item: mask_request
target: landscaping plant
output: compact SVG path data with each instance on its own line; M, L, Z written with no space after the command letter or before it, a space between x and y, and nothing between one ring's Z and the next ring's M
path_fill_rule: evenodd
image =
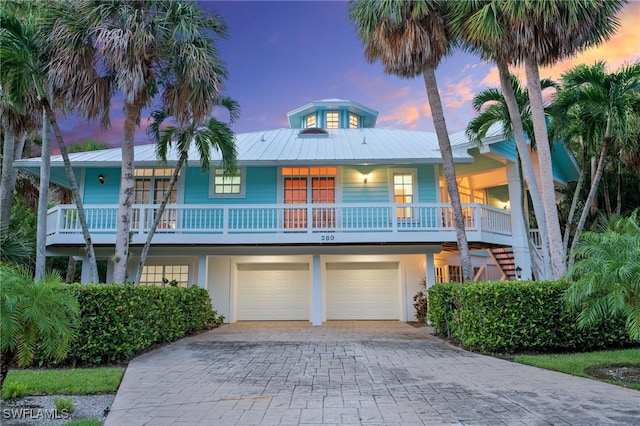
M5 380L9 367L15 362L20 368L30 365L37 353L43 358L60 361L65 357L72 341L76 337L79 309L77 299L69 293L61 290L64 286L59 275L47 274L42 281L35 282L31 277L31 272L25 267L0 264L0 388Z

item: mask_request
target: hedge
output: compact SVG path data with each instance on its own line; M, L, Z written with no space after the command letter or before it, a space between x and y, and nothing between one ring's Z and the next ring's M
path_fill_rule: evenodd
M92 284L86 285L74 284L68 286L68 291L77 297L81 309L79 333L71 347L66 361L75 364L100 364L117 363L131 358L155 344L173 341L206 328L213 323L219 325L223 319L213 309L207 290L195 286L187 288L177 287L135 286L128 284Z
M462 284L452 283L435 285L429 289L429 318L438 334L457 341L465 348L488 353L508 353L530 351L537 352L582 351L625 346L631 343L624 326L623 318L608 318L590 329L579 329L576 324L577 312L568 310L561 297L570 283L558 281L524 282L520 281L490 282Z

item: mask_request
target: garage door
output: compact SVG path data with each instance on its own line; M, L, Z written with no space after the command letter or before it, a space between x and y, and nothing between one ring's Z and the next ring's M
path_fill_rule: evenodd
M327 263L326 267L327 291L327 319L332 320L365 319L399 319L399 287L398 262L378 262L372 263L362 262L360 263Z
M237 264L237 320L309 320L309 265L300 263L264 264L254 264Z

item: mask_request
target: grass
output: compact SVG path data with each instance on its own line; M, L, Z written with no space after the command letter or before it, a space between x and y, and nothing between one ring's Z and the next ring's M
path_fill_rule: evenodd
M68 422L63 425L67 426L101 426L103 422L99 419L92 418L90 419L81 419L73 421Z
M118 388L124 373L124 368L80 368L76 369L16 369L10 370L3 385L2 394L5 394L8 383L17 382L26 385L26 395L55 395L59 394L74 395L84 395L116 392Z
M640 390L640 383L632 383L595 378L586 374L585 372L589 367L622 365L629 366L640 366L640 348L638 349L631 349L565 354L535 355L520 355L515 357L515 361L520 363L534 366L550 370L558 371L576 376L591 378L638 390Z

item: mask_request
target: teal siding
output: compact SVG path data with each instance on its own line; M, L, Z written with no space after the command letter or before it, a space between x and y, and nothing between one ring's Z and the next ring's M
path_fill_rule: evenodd
M559 143L554 143L553 148L551 152L552 156L553 170L553 177L560 182L566 183L572 181L577 181L579 178L579 169L575 167L575 164L572 160L565 146Z
M251 167L247 168L245 176L245 194L244 198L227 198L221 197L209 198L209 173L202 173L200 168L192 167L186 168L185 178L184 204L258 204L271 203L275 204L277 201L277 167Z
M515 142L512 140L510 141L506 141L494 143L489 146L491 152L499 155L511 161L516 162L517 160L517 154Z
M434 165L420 165L418 166L385 166L376 168L364 166L345 166L342 170L342 203L389 203L390 194L389 169L417 169L418 202L436 202L439 189L435 176ZM364 185L362 175L368 173L368 182Z
M121 176L121 172L119 168L90 168L86 169L83 202L86 204L118 204L119 200L119 192ZM105 178L105 183L100 185L98 176L102 174Z
M342 203L387 203L389 200L389 189L387 168L381 167L375 168L364 166L344 166L342 170ZM368 181L365 185L363 181L363 174L368 174Z
M439 183L436 179L436 173L434 169L437 166L431 165L417 166L418 172L418 197L420 203L432 203L436 202L439 189Z

